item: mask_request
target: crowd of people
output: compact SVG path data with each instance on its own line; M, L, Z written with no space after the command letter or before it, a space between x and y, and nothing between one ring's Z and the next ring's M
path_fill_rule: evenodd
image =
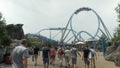
M95 61L97 58L96 52L95 51L93 47L92 45L92 47L88 47L87 43L86 45L85 43L82 51L78 51L78 50L75 46L75 45L68 46L64 47L60 46L56 47L51 46L53 47L48 47L48 45L44 45L44 47L42 49L42 56L44 67L45 68L49 68L49 66L50 64L54 66L55 64L56 59L55 61L56 55L59 59L61 68L63 65L63 59L65 59L65 64L66 66L64 67L69 68L69 66L72 66L72 68L76 68L77 60L78 55L80 57L81 57L85 64L85 68L96 68ZM28 43L26 39L22 39L21 42L21 44L20 45L15 47L12 52L11 55L11 57L10 57L12 60L12 68L27 68L27 64L28 62L27 60L29 56L29 49L27 47L27 43ZM34 46L30 51L32 52L32 61L33 61L35 66L37 66L38 62L37 63L38 57L40 54L40 50L38 46Z

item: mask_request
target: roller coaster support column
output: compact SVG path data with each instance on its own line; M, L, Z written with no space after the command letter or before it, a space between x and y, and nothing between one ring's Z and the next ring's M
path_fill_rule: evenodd
M105 44L105 39L103 35L102 40L102 48L103 56L105 56L106 49Z

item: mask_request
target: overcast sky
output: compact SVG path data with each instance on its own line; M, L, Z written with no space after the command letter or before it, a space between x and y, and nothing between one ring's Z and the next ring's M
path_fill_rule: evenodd
M23 28L25 33L36 33L40 30L42 29L49 28L65 27L69 19L73 12L79 8L84 7L88 7L93 9L99 14L103 21L106 25L111 34L113 34L114 31L118 24L117 19L117 15L114 9L118 5L119 1L120 0L0 0L0 13L1 11L3 15L7 22L5 23L10 24L17 24L19 23L24 24ZM83 29L89 32L95 32L97 27L97 20L95 16L96 15L91 12L82 12L84 13L79 13L79 15L74 17L73 24L73 28L78 32ZM81 27L83 28L80 28Z

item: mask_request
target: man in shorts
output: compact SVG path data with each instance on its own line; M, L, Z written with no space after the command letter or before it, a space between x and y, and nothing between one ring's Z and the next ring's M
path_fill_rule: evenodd
M84 60L85 66L85 68L87 67L88 68L89 68L89 64L90 64L89 58L90 50L89 50L87 45L86 44L83 50L83 55L82 59Z
M45 46L42 50L42 54L43 60L44 68L48 68L49 66L49 60L50 54L50 50L48 46L49 45L45 45Z
M91 68L96 68L95 61L95 57L97 61L97 56L95 51L93 47L93 45L90 49L90 55L89 59L90 57Z
M32 59L35 63L34 64L36 67L37 63L38 55L40 54L40 50L37 45L33 48L33 54Z
M69 66L70 66L70 62L71 54L70 47L68 45L65 50L65 58L66 64L66 68Z
M71 53L72 61L72 68L76 68L77 58L77 54L81 57L80 53L78 51L75 47L75 45L73 45L71 49Z

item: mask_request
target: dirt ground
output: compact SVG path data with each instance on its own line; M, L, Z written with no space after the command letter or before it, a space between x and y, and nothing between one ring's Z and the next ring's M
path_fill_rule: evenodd
M96 68L120 68L120 67L116 67L114 63L112 62L106 61L100 52L99 54L98 52L96 63ZM36 66L34 66L34 62L32 62L32 58L30 55L30 58L28 60L28 68L44 68L43 65L42 58L41 54L38 59L38 65ZM53 65L48 66L50 67L49 68L65 68L65 59L63 62L63 66L61 67L60 66L59 60L56 55L56 59L54 67ZM86 68L84 66L84 62L83 62L81 57L78 57L77 60L77 68ZM11 65L8 65L2 64L1 63L0 68L11 68ZM73 68L71 66L68 68ZM90 66L90 68L91 68L91 67Z

